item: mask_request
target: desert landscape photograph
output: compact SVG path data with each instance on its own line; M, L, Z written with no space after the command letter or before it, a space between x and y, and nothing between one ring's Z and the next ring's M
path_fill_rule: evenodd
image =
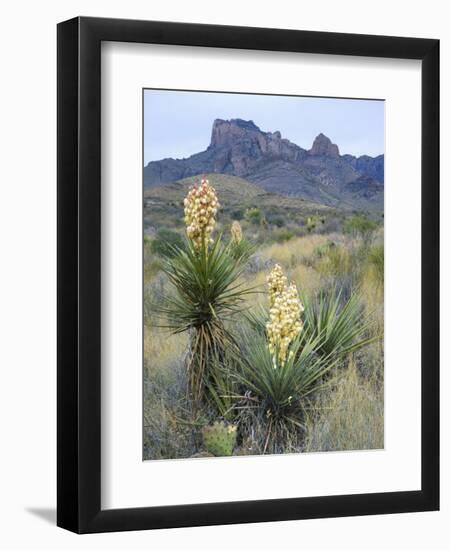
M143 311L144 333L143 460L208 458L274 454L384 449L384 101L376 100L144 89L143 94Z

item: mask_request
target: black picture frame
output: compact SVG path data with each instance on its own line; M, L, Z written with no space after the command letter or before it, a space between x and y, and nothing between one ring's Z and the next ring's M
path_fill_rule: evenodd
M240 27L78 17L58 24L58 124L57 131L58 153L58 285L57 468L57 525L77 533L86 533L315 518L439 510L439 44L439 40ZM101 422L100 407L101 385L101 255L100 213L101 209L100 169L101 163L100 130L101 125L100 52L102 41L146 43L391 58L422 60L422 269L421 446L421 490L413 491L314 497L105 510L101 510Z

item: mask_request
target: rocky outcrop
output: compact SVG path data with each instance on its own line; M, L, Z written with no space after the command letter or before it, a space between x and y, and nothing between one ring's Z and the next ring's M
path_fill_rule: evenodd
M357 157L350 155L344 155L342 158L352 165L356 170L373 178L380 183L384 183L384 155L380 155L375 157L372 157L365 155Z
M226 120L216 119L213 124L210 143L206 150L185 159L174 159L170 158L151 162L144 168L144 184L146 189L204 173L219 173L242 177L268 191L286 195L292 195L329 204L338 204L342 196L346 195L346 202L351 202L351 183L355 182L355 191L359 196L365 192L360 187L366 185L369 189L368 194L372 196L383 192L384 170L384 154L374 158L368 156L356 157L349 155L340 156L338 146L322 133L316 137L309 152L283 137L279 131L269 132L262 131L254 122L237 119ZM372 185L373 181L381 185ZM377 197L377 204L381 202Z
M321 132L315 139L313 143L312 147L309 151L309 155L320 156L325 156L335 158L339 158L339 149L337 145L332 143L330 139Z

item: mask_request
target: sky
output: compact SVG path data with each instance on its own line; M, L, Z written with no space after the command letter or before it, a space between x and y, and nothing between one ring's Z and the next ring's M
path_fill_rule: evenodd
M263 131L280 131L281 135L305 149L310 149L314 139L321 131L339 146L340 154L365 155L375 156L384 153L384 101L374 100L347 99L289 96L279 96L202 92L193 92L154 90L144 90L144 165L153 160L159 160L163 158L185 158L206 149L210 141L212 125L216 118L226 119L237 118L252 120Z

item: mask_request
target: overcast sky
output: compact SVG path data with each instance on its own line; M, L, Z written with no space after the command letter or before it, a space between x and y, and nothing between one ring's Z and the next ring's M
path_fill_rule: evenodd
M282 136L304 148L309 150L316 135L322 132L338 145L341 154L349 153L358 156L365 154L375 156L384 153L384 101L301 97L291 96L275 96L223 93L144 90L144 163L169 157L176 158L184 158L206 149L210 141L212 125L216 118L226 119L237 118L251 120L264 131L280 131Z

